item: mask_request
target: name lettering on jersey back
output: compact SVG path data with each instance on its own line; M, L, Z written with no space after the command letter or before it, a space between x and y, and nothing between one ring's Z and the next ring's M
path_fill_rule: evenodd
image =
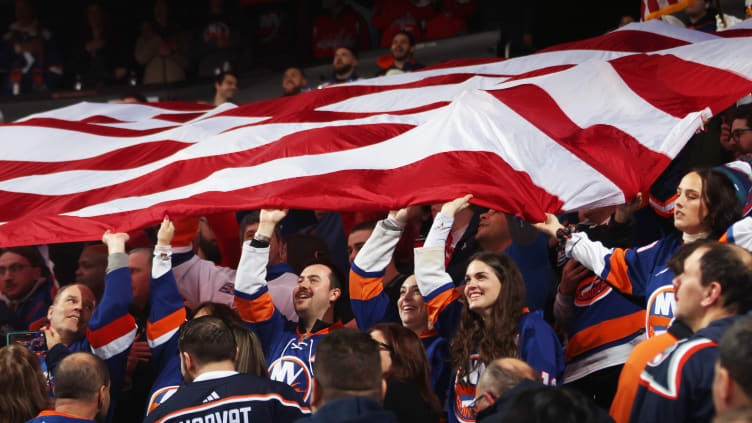
M297 392L301 394L306 402L309 400L311 382L312 376L306 365L299 358L292 356L283 356L273 362L269 368L270 378L276 381L282 382L290 386Z
M252 408L248 405L247 407L218 411L201 415L196 415L182 420L178 420L174 423L250 423L249 416Z

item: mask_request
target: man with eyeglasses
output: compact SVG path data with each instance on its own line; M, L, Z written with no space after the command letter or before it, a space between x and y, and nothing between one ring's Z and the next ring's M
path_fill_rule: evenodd
M730 136L726 148L732 151L735 157L738 157L745 154L752 153L752 103L747 105L739 106L734 114L730 129Z
M13 310L28 330L37 330L45 321L47 311L58 288L50 274L39 251L34 247L8 247L0 250L0 301L6 303L11 310Z
M493 361L479 378L476 390L476 395L473 404L477 411L476 421L480 423L484 422L497 421L505 412L510 399L518 394L527 390L544 386L541 382L541 377L539 373L523 361L513 358L501 358Z

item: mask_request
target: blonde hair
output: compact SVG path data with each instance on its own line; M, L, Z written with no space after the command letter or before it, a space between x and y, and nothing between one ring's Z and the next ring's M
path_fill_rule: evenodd
M41 369L40 359L31 351L20 345L9 345L0 349L0 410L4 410L0 415L0 423L22 423L35 417L41 411L50 407L51 403L46 391L46 380Z
M255 333L246 327L239 325L232 325L231 327L236 343L238 350L237 359L235 363L236 372L251 374L263 377L268 378L269 376L261 343Z

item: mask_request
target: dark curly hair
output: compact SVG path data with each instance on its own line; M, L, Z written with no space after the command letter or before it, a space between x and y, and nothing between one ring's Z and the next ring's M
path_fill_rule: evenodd
M479 314L469 309L466 301L464 305L457 333L451 342L452 367L458 369L458 379L468 376L473 370L470 359L471 354L477 351L481 362L487 364L498 357L516 357L519 352L519 347L516 341L520 316L525 306L525 287L523 278L515 262L509 257L502 254L490 252L478 252L471 257L468 262L479 261L491 267L501 283L501 289L498 296L492 306L490 317L486 320Z
M709 232L710 239L717 239L722 236L731 225L741 218L741 214L742 206L739 202L733 183L728 176L721 172L710 168L701 168L691 171L699 175L702 181L702 199L708 210L708 215L702 220Z

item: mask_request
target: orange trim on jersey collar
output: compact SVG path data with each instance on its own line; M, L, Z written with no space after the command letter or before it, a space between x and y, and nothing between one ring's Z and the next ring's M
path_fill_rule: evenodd
M334 323L330 324L325 323L321 320L317 320L313 327L316 328L319 323L326 325L328 325L317 331L309 333L302 333L301 330L302 323L299 323L296 328L296 332L299 337L309 337L315 335L321 335L328 334L336 330L341 329L344 327L343 323L339 320Z
M426 338L436 336L439 334L435 328L432 328L425 331L419 335L419 338Z
M45 410L40 412L37 416L38 417L49 416L60 416L72 418L81 420L92 421L89 419L87 419L83 417L75 416L53 410Z

